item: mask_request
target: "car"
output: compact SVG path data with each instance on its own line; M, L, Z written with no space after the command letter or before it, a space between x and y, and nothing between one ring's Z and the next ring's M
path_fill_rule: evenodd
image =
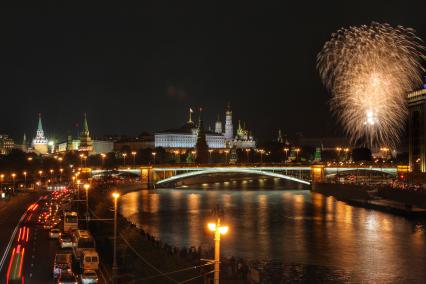
M59 237L59 241L61 248L72 248L72 239L70 234L66 233L61 233L61 235Z
M57 280L57 284L78 284L77 278L75 276L72 272L62 272Z
M72 254L68 252L60 251L58 251L55 256L54 260L53 269L53 276L54 278L58 278L61 274L66 273L71 273L72 271Z
M85 271L81 274L80 279L82 284L87 284L98 283L98 276L95 270L83 270Z
M58 239L60 235L61 232L60 229L56 228L52 228L49 233L49 237L53 239Z

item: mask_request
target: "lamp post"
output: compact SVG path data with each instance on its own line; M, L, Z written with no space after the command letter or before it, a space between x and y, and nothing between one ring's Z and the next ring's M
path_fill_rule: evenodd
M50 171L50 177L52 180L53 182L54 177L53 176L54 170L52 169L50 169L49 173Z
M104 163L106 155L107 154L102 153L100 154L101 156L102 163L101 164L103 169L104 167Z
M283 150L285 154L284 164L288 159L288 154L289 148L287 147L286 146Z
M298 160L299 152L301 151L300 148L296 148L295 150L296 154L296 163Z
M38 173L40 177L40 186L41 188L42 181L42 177L43 171L41 170L39 170Z
M83 167L83 162L84 154L81 154L79 155L80 159L80 167Z
M225 156L225 163L228 163L228 158L229 150L224 150Z
M117 256L116 249L117 243L116 245L117 239L117 202L120 195L118 192L115 192L111 194L114 199L114 234L113 253L113 263L112 267L113 281L115 283L118 267L117 264Z
M123 165L125 168L126 164L126 161L127 153L123 153L122 155L123 159Z
M3 188L4 174L1 174L0 177L0 190L4 189Z
M214 259L214 284L219 284L220 264L220 235L224 235L228 232L229 228L228 226L222 226L220 223L220 218L218 217L216 221L216 223L209 223L208 225L208 229L213 232L214 232L215 250Z
M136 165L135 163L135 159L137 152L136 151L132 151L131 154L133 158L133 167L137 166Z
M26 187L27 189L27 172L25 171L23 172L24 178L25 189Z
M260 149L258 151L260 154L260 162L262 165L263 161L263 155L265 151L266 150Z
M208 150L209 154L209 163L212 163L212 155L213 149L210 149Z
M156 155L157 153L156 152L152 152L151 154L153 157L153 164L157 163L156 162Z
M11 177L12 175L13 185L13 192L15 192L15 179L16 175L17 174L13 173L12 173Z
M61 168L59 169L60 173L60 184L62 181L63 168Z
M248 148L246 149L245 149L247 157L247 163L251 162L249 160L249 153L252 151L250 150L252 149Z
M87 183L85 184L84 185L85 192L86 198L86 225L88 224L89 214L89 208L88 195L88 191L90 187L91 186Z

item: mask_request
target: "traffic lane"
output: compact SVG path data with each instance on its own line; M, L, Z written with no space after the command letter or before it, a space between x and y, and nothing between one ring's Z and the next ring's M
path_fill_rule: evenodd
M33 193L19 193L15 196L8 200L1 200L0 203L0 258L2 257L9 243L11 236L17 225L20 219L30 205L38 200L43 193L35 192ZM4 264L1 273L3 274L5 265Z
M37 225L34 225L28 247L28 253L25 260L24 271L25 279L25 283L36 284L51 283L55 283L53 276L53 264L55 255L59 247L57 239L50 239L49 236L48 230L44 229Z
M25 212L21 217L12 236L7 248L4 253L5 258L2 259L2 265L3 269L1 277L2 283L24 283L24 263L25 257L28 251L28 244L31 231L30 221L33 214L37 214L37 210L39 205L36 203L34 203L29 206ZM5 266L6 262L8 264Z

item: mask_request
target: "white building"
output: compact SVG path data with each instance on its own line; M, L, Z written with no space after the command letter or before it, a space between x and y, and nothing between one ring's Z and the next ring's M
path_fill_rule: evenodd
M155 147L161 147L167 149L189 149L194 148L196 143L198 131L197 127L192 121L191 116L189 121L179 129L173 129L162 131L155 133L154 138ZM215 133L206 131L206 140L209 148L216 149L222 149L226 147L225 138L222 134Z
M214 149L220 149L236 147L237 148L255 148L256 144L254 138L248 133L250 132L239 125L235 137L233 131L232 113L229 103L226 110L225 126L224 133L222 127L222 122L218 119L216 122L214 131L206 131L206 140L209 148ZM192 110L189 111L189 121L180 128L161 131L154 134L154 141L155 147L161 147L167 149L190 149L195 147L198 132L198 128L192 120Z

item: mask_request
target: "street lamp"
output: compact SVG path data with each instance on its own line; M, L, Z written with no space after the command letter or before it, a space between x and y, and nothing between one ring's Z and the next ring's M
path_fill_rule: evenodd
M41 170L39 170L38 173L40 177L40 187L42 183L42 177L43 171Z
M252 151L250 150L252 149L248 148L246 149L245 149L247 156L247 163L249 163L249 153Z
M286 146L283 150L285 154L285 158L284 162L286 162L288 159L288 154L289 148L287 147Z
M11 177L12 175L13 185L13 192L15 192L15 179L16 175L17 174L13 173L12 173Z
M86 225L88 224L89 212L88 194L88 189L89 191L90 186L87 182L86 184L84 184L85 193L86 197Z
M117 243L116 245L117 237L117 201L120 196L121 195L117 192L113 192L112 195L112 196L114 199L114 236L113 255L113 263L112 267L113 281L115 283L116 276L118 268L117 265L117 256L116 249Z
M59 169L60 173L60 184L62 181L63 168L61 168Z
M0 177L0 189L1 191L3 187L4 175L4 174L1 174Z
M126 165L126 161L127 153L123 153L122 155L123 159L123 164L125 168Z
M106 154L102 153L99 155L101 155L102 163L102 168L104 168L104 161L106 157Z
M25 171L23 172L24 178L25 188L27 188L27 172Z
M225 156L225 163L228 163L228 155L230 151L228 150L224 150Z
M150 153L152 154L154 162L153 160L153 164L157 163L156 162L156 154L158 153L155 152Z
M296 148L295 150L296 154L296 163L298 160L299 152L302 150L300 148Z
M260 149L258 151L260 154L260 159L261 157L260 163L263 163L263 155L265 151L266 150Z
M27 159L30 163L33 159L32 157L28 157Z
M214 284L219 284L220 263L220 235L224 235L228 232L229 228L228 226L221 226L220 222L220 218L217 218L217 219L216 223L209 223L208 225L208 229L213 232L214 232L215 250L214 261Z
M80 159L80 167L83 167L83 162L84 154L81 154L79 155Z
M135 159L137 152L136 151L132 151L131 153L133 158L133 165L135 168Z
M211 159L212 154L213 150L214 149L210 149L208 150L209 154L209 162L211 163L212 162Z

